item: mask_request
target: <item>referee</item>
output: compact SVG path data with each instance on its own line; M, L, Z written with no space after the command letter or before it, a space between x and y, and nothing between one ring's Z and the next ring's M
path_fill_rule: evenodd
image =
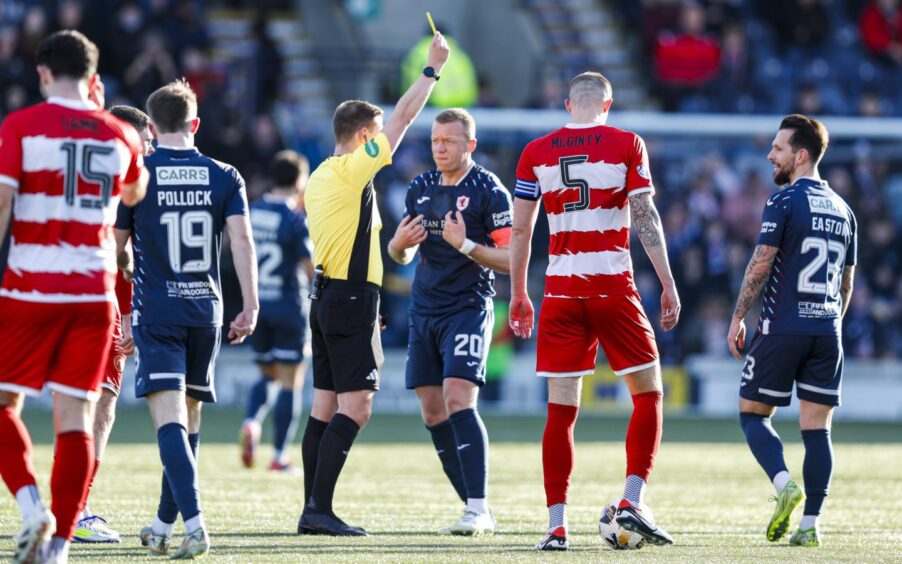
M298 534L323 534L343 536L362 536L366 534L362 528L347 525L333 513L332 504L335 487L346 458L359 431L369 419L383 359L378 320L379 293L383 272L378 234L382 226L375 200L373 178L379 170L391 163L392 155L410 125L419 114L431 93L450 52L447 42L440 33L435 33L429 52L428 63L422 74L399 100L391 117L383 126L383 111L375 105L359 100L345 101L338 106L332 119L336 146L333 156L322 163L310 177L304 199L318 273L313 283L310 322L312 332L314 395L312 408L302 443L306 504L298 524Z

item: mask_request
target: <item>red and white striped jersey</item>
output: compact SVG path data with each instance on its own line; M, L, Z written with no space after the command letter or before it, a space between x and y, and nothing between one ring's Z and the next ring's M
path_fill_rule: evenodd
M624 294L634 288L629 242L630 217L628 196L644 192L654 192L645 145L641 137L634 133L599 124L569 124L564 127L529 143L523 151L518 165L515 197L536 200L541 197L548 217L550 232L549 264L546 273L545 297L590 298Z
M16 188L11 227L11 244L0 296L23 301L51 303L77 303L115 301L114 284L116 267L113 229L122 185L138 181L143 167L141 143L135 130L108 112L78 101L52 97L46 102L9 114L0 126L0 182Z

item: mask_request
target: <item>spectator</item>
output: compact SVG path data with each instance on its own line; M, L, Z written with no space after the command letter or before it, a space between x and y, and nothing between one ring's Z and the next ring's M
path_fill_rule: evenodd
M767 0L762 3L762 11L775 30L780 50L784 52L795 47L802 47L806 53L813 54L813 49L821 46L828 35L830 30L830 21L828 8L824 0Z
M688 94L699 90L713 80L720 71L721 48L717 39L705 33L705 13L703 8L696 4L684 4L680 14L680 30L676 33L665 31L660 33L656 44L654 62L656 77L665 90L664 104L670 109L675 109L681 98Z
M260 17L254 22L253 35L254 46L253 65L255 79L254 90L256 98L256 113L265 113L270 110L279 93L279 88L281 84L283 63L282 58L275 43L268 35L267 22L266 18Z
M884 62L896 65L902 63L902 11L899 0L873 0L863 11L860 20L860 34L863 42L873 56Z
M793 113L798 113L806 115L820 115L825 113L819 88L815 83L803 83L796 89L795 103Z
M162 35L152 31L144 36L142 49L125 71L123 79L124 87L132 99L139 100L144 100L161 84L167 83L177 78L177 70L173 60L166 48Z

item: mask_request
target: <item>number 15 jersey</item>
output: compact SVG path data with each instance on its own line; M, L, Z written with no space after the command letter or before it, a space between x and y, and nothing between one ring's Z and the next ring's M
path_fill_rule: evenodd
M220 326L223 318L220 279L220 254L226 218L232 215L247 215L248 207L244 180L234 167L207 157L194 148L159 148L145 160L151 177L146 198L132 209L120 204L115 228L132 231L134 255L134 287L132 318L135 325L161 324L191 326Z
M841 310L840 287L845 266L855 266L857 259L857 223L854 215L844 200L831 189L825 181L808 178L801 178L770 197L765 206L758 244L772 246L778 249L764 293L758 331L764 334L822 335L837 335L841 333Z
M654 192L645 144L637 134L596 123L588 124L571 124L529 143L523 151L518 165L515 197L532 200L543 199L550 229L549 263L546 273L545 296L584 299L622 295L635 290L629 248L630 210L628 196Z

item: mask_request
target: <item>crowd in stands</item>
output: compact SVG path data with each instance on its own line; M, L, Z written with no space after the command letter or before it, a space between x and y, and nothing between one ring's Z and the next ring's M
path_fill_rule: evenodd
M209 155L237 166L247 179L252 196L259 196L266 184L266 171L271 157L286 146L272 116L282 72L280 55L266 29L266 21L262 15L252 26L253 49L245 63L255 73L235 74L233 69L211 59L212 40L206 29L205 0L1 0L0 5L0 119L7 113L41 100L34 60L35 49L42 38L59 29L77 29L98 45L101 54L99 71L105 83L107 105L126 104L143 109L147 96L161 84L183 76L197 92L202 123L196 143ZM252 77L253 84L239 83L235 76Z
M898 0L644 0L637 2L618 0L627 29L641 30L642 50L656 95L667 111L778 113L800 110L827 115L861 115L871 117L902 114L902 6Z

